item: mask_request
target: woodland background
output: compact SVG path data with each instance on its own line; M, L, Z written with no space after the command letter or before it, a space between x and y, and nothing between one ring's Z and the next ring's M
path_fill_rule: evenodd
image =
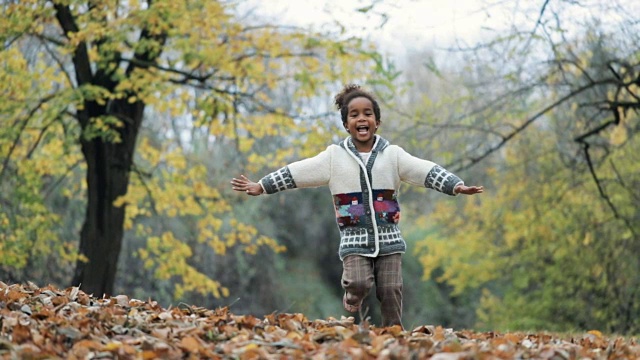
M337 254L338 235L328 189L297 190L253 199L230 191L229 178L242 173L255 179L294 160L313 155L345 136L331 99L344 83L355 82L374 90L383 105L381 135L419 157L435 161L472 183L486 186L482 196L452 198L408 185L401 188L402 227L410 249L405 257L405 327L434 324L457 328L567 331L592 329L621 334L640 333L640 149L638 111L640 104L640 23L632 1L556 1L487 3L482 12L503 18L505 27L481 30L486 40L471 44L461 42L446 51L426 48L394 61L369 39L352 36L340 26L320 30L280 24L276 19L265 19L234 1L78 1L1 0L0 101L0 280L6 283L31 282L61 286L79 285L88 294L125 294L138 299L152 298L165 306L183 303L207 307L230 306L234 313L259 316L276 312L300 312L313 319L344 314L341 308L340 263ZM373 1L353 10L355 15L384 26L384 1ZM377 304L370 300L368 316L378 322Z

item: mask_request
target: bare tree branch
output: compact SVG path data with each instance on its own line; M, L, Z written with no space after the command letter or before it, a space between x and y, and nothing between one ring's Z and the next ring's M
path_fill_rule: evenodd
M624 222L626 226L636 238L637 237L637 233L632 225L626 217L621 216L616 207L613 203L610 198L606 193L596 173L594 165L590 155L589 150L590 144L585 141L579 141L583 146L584 155L591 175L598 189L600 196L604 199L608 206L611 210L615 218L620 220Z
M523 131L530 125L548 112L579 94L598 85L609 84L615 81L609 79L605 79L596 82L590 83L572 91L558 100L547 106L529 118L522 124L513 131L508 134L502 136L500 142L491 147L479 156L470 159L470 162L464 165L454 166L450 164L445 165L457 171L465 170L473 166L493 153L501 148L514 137Z
M612 170L613 168L613 173L615 174L618 181L624 189L628 190L628 194L635 199L636 203L640 203L640 196L637 191L632 191L626 183L623 178L619 171L615 165L614 161L611 158L609 162L610 163Z
M68 83L69 81L69 86L72 87L73 85L73 80L71 76L67 70L66 70L62 61L55 52L51 49L50 50L49 43L53 41L48 39L42 36L38 36L38 38L42 43L46 51L56 63L61 72L64 74L67 79Z
M608 127L608 126L617 124L617 122L614 118L614 120L610 120L587 132L573 139L577 142L580 143L584 143L586 138L587 138L601 132L603 130Z
M523 49L526 51L529 49L529 46L539 26L542 25L542 19L544 15L545 11L546 8L549 2L549 0L545 0L542 6L537 20Z

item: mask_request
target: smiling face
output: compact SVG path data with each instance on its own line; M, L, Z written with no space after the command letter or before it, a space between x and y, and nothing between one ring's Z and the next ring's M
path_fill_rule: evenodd
M354 144L359 152L370 152L374 143L374 135L380 122L375 116L373 103L367 97L356 97L349 102L347 109L347 118L344 126L351 135Z

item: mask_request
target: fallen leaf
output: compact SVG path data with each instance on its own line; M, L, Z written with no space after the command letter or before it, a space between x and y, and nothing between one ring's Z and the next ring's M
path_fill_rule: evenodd
M30 340L31 340L31 334L30 327L19 324L17 324L13 326L11 335L11 339L13 343L22 344Z
M182 338L180 342L180 347L192 353L198 353L199 350L201 346L199 341L194 337L189 336L189 337Z

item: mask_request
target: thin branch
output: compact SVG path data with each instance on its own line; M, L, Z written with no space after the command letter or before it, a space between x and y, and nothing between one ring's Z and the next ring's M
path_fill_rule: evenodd
M574 90L541 110L528 119L521 125L517 127L514 131L506 135L503 135L501 141L493 146L477 157L471 158L468 164L456 167L455 167L450 164L446 165L457 171L468 169L501 148L514 137L523 131L530 125L548 112L570 99L581 93L598 85L611 83L611 80L607 79L591 83Z
M508 95L520 95L531 91L536 88L537 83L531 83L511 91L506 91L503 93L499 94L489 101L484 104L480 107L460 115L452 119L451 122L456 123L466 118L474 116L490 109L503 106L504 103L508 103L510 101ZM396 106L392 106L386 101L384 97L381 97L379 102L388 106L390 110L407 119L413 119L415 116L402 110ZM488 132L498 136L503 137L500 133L485 129L476 129L484 132ZM425 123L424 125L436 127L444 127L452 126L446 124L434 125ZM540 84L544 84L544 78L538 79ZM417 122L418 126L423 123Z
M538 18L532 31L531 32L529 37L524 47L523 48L524 51L529 51L529 46L539 26L542 25L542 19L544 15L545 10L549 2L549 0L545 0L541 8Z
M134 65L146 68L154 68L162 71L179 75L183 77L183 79L171 79L170 81L177 84L186 84L192 80L198 82L203 83L211 79L229 81L235 81L235 76L223 76L213 77L218 71L218 69L214 69L210 72L205 74L195 74L200 65L196 66L194 70L182 70L170 67L160 65L151 61L147 61L137 58L120 58L121 61ZM263 59L279 59L305 57L314 57L319 56L313 52L285 53L273 55L272 54L255 52L239 55L232 60L235 62L239 62L246 59L254 57L259 57Z
M238 62L245 59L255 57L262 59L277 59L292 58L313 57L317 57L318 55L317 53L310 51L295 53L297 52L290 52L272 55L272 54L261 52L257 52L241 54L231 60Z
M529 32L521 31L516 31L510 35L504 36L499 36L495 38L491 41L486 43L481 43L474 46L463 46L459 44L459 40L456 40L457 47L436 47L437 50L441 50L449 52L475 52L482 49L492 49L495 45L509 40L515 37L527 35L529 34Z
M74 164L67 168L67 171L61 176L48 188L43 197L46 199L50 196L54 189L58 187L62 182L62 181L66 179L69 174L70 173L79 165L84 161L80 160L79 160L74 163Z
M624 101L601 100L603 101L581 102L576 104L580 107L595 106L600 106L601 109L608 110L612 110L616 108L631 109L640 109L640 102Z
M64 74L68 81L70 86L73 86L73 81L71 75L66 70L63 62L58 58L57 54L55 54L53 50L49 48L49 42L45 41L46 40L43 36L38 36L38 38L42 43L46 51L56 63L58 67L63 74Z
M606 193L597 175L589 152L589 143L585 141L579 141L583 146L586 162L587 160L588 167L592 177L598 189L600 195L605 201L613 213L614 217L622 221L633 235L636 237L638 236L634 228L627 218L620 215L617 209L613 203L610 198Z
M618 181L622 186L622 187L628 191L630 195L634 198L636 203L640 203L640 196L638 196L637 192L631 190L625 182L619 171L615 165L614 161L610 158L609 162Z
M54 123L55 123L59 115L60 115L64 112L61 112L55 116L52 120L41 128L37 138L34 143L32 147L27 153L25 157L26 159L30 159L42 140L48 128Z
M616 120L614 119L615 120L610 120L587 132L573 139L577 142L579 143L583 143L586 138L594 135L601 132L603 130L608 127L608 126L617 124Z
M583 68L577 61L568 59L551 59L553 60L549 60L546 62L551 64L556 63L558 66L560 72L564 75L567 72L562 68L561 64L567 64L571 65L575 67L580 71L582 75L584 75L589 82L595 82L595 81L589 74L586 69Z
M257 25L244 27L241 31L242 32L248 32L258 30L262 30L266 29L273 30L287 30L302 31L305 29L304 28L298 26L286 25L284 25L262 24L264 25Z
M52 43L58 46L62 47L66 45L67 44L63 41L47 35L42 33L38 34L34 35L43 42L46 43Z
M9 160L10 160L13 153L17 147L23 132L27 126L32 117L41 107L45 103L51 99L56 95L54 94L50 94L40 100L38 104L32 109L28 112L21 127L18 132L3 162L2 167L0 170L0 184L2 181L2 179L8 167ZM16 123L20 122L18 120Z
M440 123L438 124L426 124L426 126L437 129L458 129L467 130L494 135L500 137L504 136L499 131L478 126L468 125L456 124ZM416 131L414 129L409 131Z
M150 174L143 173L134 162L131 167L132 170L138 177L146 191L150 201L151 206L151 210L156 217L160 215L159 214L157 210L157 206L151 190L146 181L145 178L151 176Z
M591 158L589 151L590 144L584 141L580 141L583 145L583 149L585 157L589 170L596 185L601 196L607 203L613 212L614 216L619 219L621 218L616 208L608 196L605 192L597 175Z

